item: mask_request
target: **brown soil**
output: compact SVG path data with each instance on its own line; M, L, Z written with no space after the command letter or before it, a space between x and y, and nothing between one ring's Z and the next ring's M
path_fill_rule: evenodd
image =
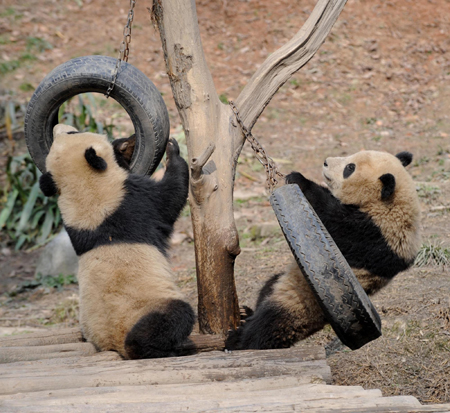
M448 0L411 1L403 0L377 2L352 0L346 6L331 34L312 61L281 88L253 130L271 156L277 160L284 172L298 170L319 181L322 161L327 156L342 156L364 148L397 152L407 150L414 153L415 159L409 170L417 182L422 203L424 241L449 248L450 242L450 225L448 217L450 202L450 25ZM372 299L383 319L383 337L353 353L336 343L334 333L328 328L308 340L326 345L335 383L382 389L385 395L412 394L425 403L450 402L450 280L448 268L430 267L412 269L400 275L385 289ZM73 57L90 54L116 55L128 6L124 2L100 0L94 1L2 0L0 14L0 63L19 61L19 67L3 75L1 81L2 101L26 102L36 86L52 68ZM314 6L315 1L221 0L197 2L204 49L219 95L234 100L260 63L298 30ZM236 281L241 304L254 305L258 289L272 273L282 271L291 257L275 221L264 187L264 176L247 145L241 155L236 182L236 222L240 232L242 252L236 263ZM0 327L37 326L62 322L70 325L76 323L76 286L57 291L36 290L11 298L4 294L0 300ZM150 77L162 93L169 110L173 132L179 131L179 121L164 66L159 37L152 27L146 7L151 3L137 2L130 61ZM177 239L184 240L173 247L172 263L180 285L194 305L196 301L196 274L189 216L183 216L177 224ZM0 284L9 291L22 281L32 278L37 253L3 251L0 260ZM45 39L53 48L42 52L30 44L30 38ZM0 151L4 154L10 143L0 140Z

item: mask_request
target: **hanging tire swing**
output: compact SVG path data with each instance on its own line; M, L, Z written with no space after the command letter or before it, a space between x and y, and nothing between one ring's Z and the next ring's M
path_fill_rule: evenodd
M270 201L283 233L300 269L311 288L328 321L342 342L354 351L381 335L381 320L376 310L334 241L298 186L294 184L289 184L274 190L270 197Z
M95 92L106 94L111 84L118 59L105 56L85 56L70 60L57 67L45 77L34 93L28 105L25 121L25 136L28 148L33 160L41 171L45 171L45 160L53 141L53 128L58 122L58 114L60 106L66 101L76 95L83 93ZM110 92L110 96L120 104L127 112L134 126L136 138L136 143L130 166L132 172L140 174L151 174L157 167L164 153L169 136L170 129L168 112L160 93L152 82L142 72L132 65L122 61L119 67L113 88Z
M381 320L379 315L339 249L301 190L298 185L290 184L274 189L277 183L277 176L283 176L276 168L271 158L267 156L263 148L247 129L240 118L239 113L234 103L230 100L230 105L245 136L251 145L258 159L265 168L270 195L270 202L286 240L299 267L323 311L326 318L341 341L350 348L354 350L381 336Z

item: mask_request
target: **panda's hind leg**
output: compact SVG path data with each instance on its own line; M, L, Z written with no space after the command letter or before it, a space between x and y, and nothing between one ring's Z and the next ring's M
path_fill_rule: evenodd
M191 306L187 303L181 300L171 300L167 305L164 310L154 311L147 314L138 321L127 335L125 341L125 349L129 358L133 359L154 358L170 357L180 355L180 351L176 349L180 344L184 342L191 333L195 322L195 315Z
M275 275L266 282L259 295L256 309L253 315L247 318L243 326L231 332L227 339L226 348L231 350L236 349L266 349L285 348L289 347L298 341L302 340L324 327L326 321L323 313L306 280L300 271L297 265L294 261L287 273Z

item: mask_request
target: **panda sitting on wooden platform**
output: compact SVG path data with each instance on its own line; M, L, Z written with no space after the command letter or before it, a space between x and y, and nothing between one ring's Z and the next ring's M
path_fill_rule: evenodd
M411 266L421 245L420 228L420 208L414 182L405 168L412 160L412 154L404 151L396 155L374 151L362 151L348 157L327 158L323 167L323 175L328 188L319 185L307 179L300 172L293 172L286 177L286 183L297 184L303 192L348 262L358 280L368 294L373 294L389 283L395 275ZM326 323L324 314L297 264L294 260L287 272L275 275L266 282L259 294L255 312L247 308L247 317L242 327L230 333L226 345L226 349L267 349L288 347L322 329Z
M187 339L193 328L195 317L193 310L175 284L167 257L170 238L174 224L186 202L188 191L188 166L180 156L177 141L170 139L166 149L167 167L163 180L156 182L147 177L131 174L118 163L117 154L105 136L91 133L81 133L68 125L56 125L54 129L54 140L46 160L46 172L40 177L40 188L46 196L59 195L58 203L65 226L79 259L78 279L80 290L80 322L84 337L100 350L115 350L125 358L131 359L165 357L178 355L178 346Z

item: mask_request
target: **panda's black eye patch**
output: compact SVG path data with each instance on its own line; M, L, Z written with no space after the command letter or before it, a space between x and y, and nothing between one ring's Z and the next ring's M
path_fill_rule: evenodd
M71 131L67 132L67 134L77 134L81 132L78 131Z
M352 175L356 168L355 164L351 163L349 164L347 164L344 169L343 174L344 179L345 179Z

